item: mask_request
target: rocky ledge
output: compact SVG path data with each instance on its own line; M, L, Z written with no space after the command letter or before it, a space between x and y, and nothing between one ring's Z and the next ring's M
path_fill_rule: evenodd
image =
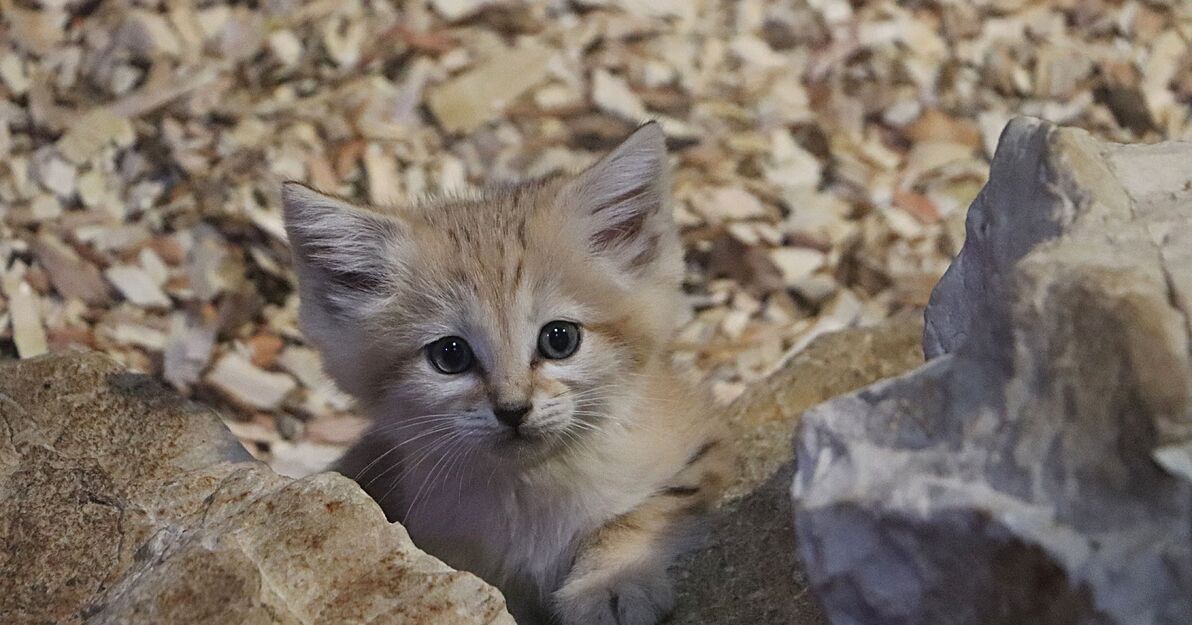
M991 623L1177 625L1192 622L1192 331L1192 143L1128 146L1099 143L1084 132L1021 118L1004 130L989 181L968 212L966 245L934 291L926 316L925 351L931 360L916 371L828 402L804 414L797 439L797 472L793 487L798 546L813 588L835 624Z
M46 356L0 367L0 527L0 621L13 625L88 623L132 625L234 623L247 625L317 623L356 624L513 624L499 593L470 574L455 571L415 548L401 526L388 524L379 507L350 480L330 473L293 481L250 459L211 410L182 400L144 376L132 374L100 355Z
M934 291L924 325L912 319L822 336L744 394L728 412L741 460L739 474L713 518L710 542L679 567L679 603L672 624L763 625L993 623L1184 625L1192 621L1192 194L1192 144L1129 147L1098 143L1082 132L1019 119L1004 132L988 184L969 211L965 247ZM288 479L251 460L210 410L186 401L99 355L48 356L0 366L0 621L19 625L49 623L442 624L513 623L497 590L426 555L351 480L331 474ZM794 459L789 440L797 424Z

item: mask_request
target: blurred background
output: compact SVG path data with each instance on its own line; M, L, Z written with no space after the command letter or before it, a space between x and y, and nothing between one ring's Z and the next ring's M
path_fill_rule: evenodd
M375 204L407 204L426 194L581 168L648 118L662 122L673 156L675 211L687 248L690 313L675 357L697 369L726 403L822 333L917 313L964 238L964 210L982 186L1001 127L1014 115L1038 116L1123 143L1192 137L1192 3L1179 0L927 0L906 2L847 0L596 0L258 1L0 0L0 359L78 348L99 350L221 410L248 448L283 472L300 473L333 458L365 426L346 399L322 378L318 358L295 328L296 296L279 209L278 183L289 178Z

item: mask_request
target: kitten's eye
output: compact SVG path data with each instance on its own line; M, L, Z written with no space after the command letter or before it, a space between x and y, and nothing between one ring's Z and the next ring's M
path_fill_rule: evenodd
M550 359L564 359L574 354L580 343L580 329L577 324L566 321L556 320L548 323L541 329L538 340L538 348L543 357Z
M470 369L474 361L473 353L465 339L455 336L449 336L435 341L427 346L427 355L432 365L440 372L446 374L458 374Z

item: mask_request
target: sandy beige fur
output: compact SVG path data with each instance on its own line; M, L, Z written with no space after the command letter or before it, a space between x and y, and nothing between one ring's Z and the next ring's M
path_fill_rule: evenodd
M374 419L374 426L340 463L340 470L359 481L393 518L406 526L418 545L458 568L472 571L501 588L520 623L647 625L658 621L673 605L667 566L697 538L698 518L723 484L728 452L711 398L672 368L669 349L681 303L682 254L670 211L665 145L657 124L648 124L583 174L482 190L474 197L433 201L412 209L365 209L290 182L284 189L286 220L300 282L302 329L323 354L328 372ZM448 376L430 366L426 346L445 336L463 336L475 351L475 368ZM583 332L576 354L564 359L544 359L536 349L539 330L552 319L576 322ZM496 421L494 406L533 405L518 429Z

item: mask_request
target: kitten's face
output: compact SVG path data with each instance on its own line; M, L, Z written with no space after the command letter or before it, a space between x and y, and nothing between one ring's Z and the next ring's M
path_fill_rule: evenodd
M476 199L442 202L407 211L368 212L294 184L285 188L286 216L300 282L303 329L323 353L329 374L368 408L379 421L372 434L405 446L407 456L466 448L505 458L540 458L619 424L608 413L672 337L682 257L666 200L665 148L657 125L646 125L602 161L572 180L559 179L484 192Z

